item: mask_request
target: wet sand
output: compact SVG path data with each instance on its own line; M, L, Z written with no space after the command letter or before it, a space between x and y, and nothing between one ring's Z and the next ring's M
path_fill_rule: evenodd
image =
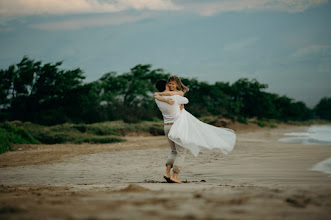
M180 178L187 183L181 184L168 184L163 180L164 165L169 149L165 137L127 137L127 142L108 144L87 144L75 145L71 144L47 145L16 145L15 149L21 148L21 151L10 152L0 155L0 219L167 219L171 218L190 219L331 219L331 179L328 174L308 170L315 164L331 156L331 146L304 145L277 141L285 132L304 131L307 127L286 126L274 129L268 128L238 131L236 148L226 156L210 153L201 154L196 158L190 154L187 157Z

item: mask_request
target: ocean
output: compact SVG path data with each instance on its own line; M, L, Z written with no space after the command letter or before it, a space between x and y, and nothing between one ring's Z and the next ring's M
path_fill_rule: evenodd
M316 125L308 128L309 129L305 132L295 132L285 133L284 136L287 136L278 140L282 142L297 143L307 144L320 145L329 145L331 148L331 126L327 125L323 125L317 126ZM331 157L328 158L316 164L308 170L319 171L327 174L331 174Z
M296 143L309 144L326 145L330 145L331 147L331 126L322 125L324 126L310 126L306 132L293 132L283 134L288 137L279 139L279 141L285 142Z

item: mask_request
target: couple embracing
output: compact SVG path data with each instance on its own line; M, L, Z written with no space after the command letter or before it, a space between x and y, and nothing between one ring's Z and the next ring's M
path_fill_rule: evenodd
M181 81L177 76L171 76L168 81L164 80L158 80L155 85L159 92L154 93L155 102L162 113L164 121L164 129L165 135L169 143L171 150L166 163L166 169L164 177L168 183L182 183L178 177L183 165L187 151L191 152L196 158L200 151L211 151L226 154L233 149L236 141L236 135L233 130L225 128L216 127L202 122L185 110L184 105L188 104L189 100L183 96L189 90ZM172 168L173 174L170 174Z

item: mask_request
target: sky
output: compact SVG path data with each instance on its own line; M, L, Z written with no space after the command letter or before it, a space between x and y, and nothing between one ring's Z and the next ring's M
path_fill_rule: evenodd
M327 0L46 0L0 0L0 69L6 69L10 65L19 63L25 55L32 59L46 63L63 61L62 69L82 68L87 83L98 79L107 72L115 71L119 74L126 72L138 64L151 64L153 69L162 68L167 72L180 77L193 78L210 83L218 81L233 83L240 78L256 79L261 83L268 84L267 92L285 95L297 101L303 101L310 107L315 106L322 97L331 97L331 1Z

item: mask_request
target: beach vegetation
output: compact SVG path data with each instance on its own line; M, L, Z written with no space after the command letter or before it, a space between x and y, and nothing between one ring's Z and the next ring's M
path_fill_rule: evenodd
M8 121L19 120L23 122L31 122L35 124L52 126L61 124L59 127L52 127L53 131L63 132L69 128L63 125L67 123L72 124L70 128L82 133L86 132L90 135L111 135L115 137L124 133L121 129L115 130L108 127L94 126L88 126L93 124L111 121L122 121L126 123L136 124L144 121L155 122L162 122L162 116L155 104L153 93L157 91L153 86L158 79L167 79L172 74L165 72L162 68L154 69L148 64L138 64L127 72L119 74L112 71L106 73L96 80L91 82L84 82L85 76L80 68L69 70L61 69L62 62L48 63L33 60L25 56L19 63L0 70L0 121ZM308 108L304 103L285 96L267 92L268 85L253 79L241 78L233 83L223 82L208 83L199 81L194 78L181 77L183 83L189 87L190 91L184 95L191 101L185 108L196 117L208 119L209 116L216 116L220 118L226 118L246 124L249 118L257 118L258 121L275 120L279 122L304 121L315 119L322 119L329 120L330 98L325 98L313 109ZM44 139L55 139L63 141L72 140L61 133L53 137L44 137ZM160 133L159 129L147 127L147 132ZM209 122L216 125L219 121ZM263 122L259 122L260 126L264 126Z
M325 97L321 99L319 103L315 106L314 111L315 113L319 118L331 121L331 97Z
M88 124L79 124L67 123L49 126L26 122L15 121L11 122L0 123L1 135L2 140L5 136L8 142L14 144L40 144L38 143L47 144L70 143L78 144L83 143L109 143L125 141L124 136L131 135L164 135L163 126L163 121L153 122L155 121L146 121L138 123L126 123L122 121L113 121ZM5 133L3 132L3 128L7 128ZM19 133L22 136L18 136Z
M242 116L238 116L237 120L239 123L248 124L248 122L247 118Z
M12 146L10 142L9 141L9 137L7 136L11 135L3 129L1 127L0 129L0 154L4 153L8 151L11 151L12 150Z
M6 123L0 123L0 153L2 153L13 150L12 145L13 144L38 144L41 143L37 140L23 128L15 126L14 124Z
M23 128L15 125L16 122L12 122L14 123L0 123L1 134L2 133L4 133L10 143L19 144L39 144L39 141L34 138L30 133Z

